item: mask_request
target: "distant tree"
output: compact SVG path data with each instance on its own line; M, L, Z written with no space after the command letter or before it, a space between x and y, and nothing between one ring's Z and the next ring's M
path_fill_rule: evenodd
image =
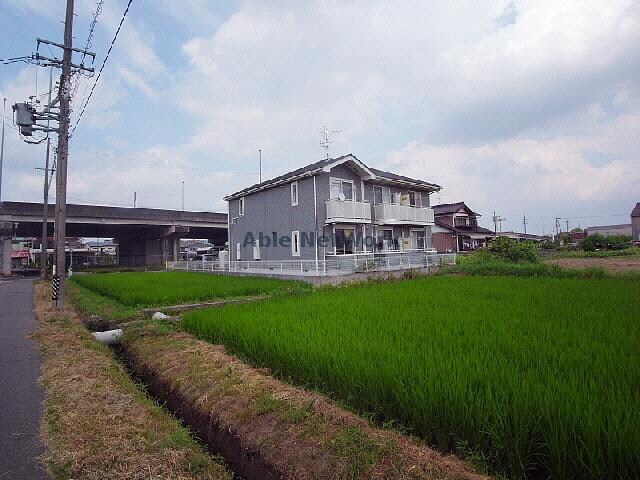
M576 227L571 230L571 233L579 233L583 232L583 229L581 228Z

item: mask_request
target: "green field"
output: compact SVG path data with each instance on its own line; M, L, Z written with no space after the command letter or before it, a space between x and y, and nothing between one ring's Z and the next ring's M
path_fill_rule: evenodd
M271 367L276 373L299 384L320 389L360 411L370 413L380 422L394 421L443 450L456 450L511 478L638 478L640 467L640 282L614 279L577 279L449 276L345 288L327 289L298 297L281 297L263 302L190 312L183 317L184 328L210 341L222 344L257 365Z
M262 277L226 276L189 272L130 272L73 276L73 280L78 284L92 291L130 307L143 307L164 306L211 300L299 291L308 287L301 283Z

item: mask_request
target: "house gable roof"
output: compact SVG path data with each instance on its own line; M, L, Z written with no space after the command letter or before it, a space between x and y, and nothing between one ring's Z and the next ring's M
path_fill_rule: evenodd
M637 202L635 207L634 208L631 213L631 217L640 217L640 202Z
M438 215L451 214L457 213L461 210L465 210L469 215L480 217L482 215L473 211L462 201L462 202L451 203L435 205L432 207L434 211L434 215Z
M366 179L372 179L376 177L372 170L363 163L352 154L349 154L333 160L331 159L327 159L325 166L321 169L325 172L329 172L333 168L339 165L347 164L347 166Z
M322 172L328 172L334 167L339 165L346 164L366 179L371 180L378 180L382 183L392 183L405 186L411 186L436 191L442 188L438 185L368 167L353 154L348 154L335 158L324 159L268 180L253 185L224 197L226 201L232 200L242 196L254 193L310 176L316 175Z

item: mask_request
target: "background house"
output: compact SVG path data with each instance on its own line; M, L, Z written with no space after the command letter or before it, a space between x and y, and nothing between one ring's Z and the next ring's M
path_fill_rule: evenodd
M473 211L463 202L457 202L455 203L441 204L433 206L435 225L432 230L433 234L433 246L439 253L471 251L481 247L485 246L487 241L494 234L491 230L478 226L478 219L481 215Z

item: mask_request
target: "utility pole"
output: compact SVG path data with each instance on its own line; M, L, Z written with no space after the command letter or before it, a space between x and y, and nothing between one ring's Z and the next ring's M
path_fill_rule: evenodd
M524 232L525 236L527 232L527 224L528 222L526 216L526 212L523 216L523 222Z
M137 198L137 193L138 192L134 191L133 202L133 207L136 208Z
M566 232L569 233L569 220L568 218L564 221L566 221Z
M560 223L560 217L556 217L555 220L555 224L556 236L559 235Z
M182 181L182 211L184 211L184 181Z
M48 205L49 183L49 172L50 144L51 139L49 133L47 133L47 138L46 155L44 173L43 202L43 220L41 240L41 253L40 257L41 279L46 279L47 275L48 251L47 253L48 233ZM53 65L50 68L49 86L48 101L49 106L51 103L52 80L53 72ZM49 120L47 120L47 129L50 125Z
M259 183L262 183L262 162L261 153L261 149L258 150L259 154Z
M54 283L59 282L59 287L56 304L58 310L64 310L64 303L66 258L65 249L66 225L66 205L67 173L70 112L71 67L72 53L74 0L67 0L66 10L64 40L64 50L59 89L60 111L58 149L58 162L56 174L56 198L55 221L56 267L56 274L59 280L54 277Z
M493 217L492 217L494 225L494 237L497 236L497 218L495 208L493 212Z
M66 266L65 249L66 225L66 201L69 136L70 110L72 68L81 71L94 72L93 68L84 66L82 62L78 65L72 63L72 52L82 53L83 57L89 56L95 59L95 53L84 50L73 48L73 20L74 0L67 0L65 21L64 44L38 38L37 42L38 48L43 44L63 49L63 60L42 56L39 52L32 56L39 66L54 66L62 69L58 89L58 96L41 112L36 111L37 101L28 103L17 103L12 106L15 113L15 121L23 137L31 137L34 131L50 132L58 132L58 139L56 181L55 234L55 251L54 274L52 288L52 299L60 311L64 308L64 282ZM37 124L39 120L52 120L58 122L58 128ZM53 107L60 102L58 114L52 111ZM31 142L23 138L26 143L41 143Z
M0 147L0 203L2 200L2 179L3 165L4 149L5 127L6 103L7 98L3 98L3 106L2 129L2 135Z
M498 217L494 208L493 214L494 232L494 237L498 236L497 235L498 223L500 227L499 230L501 234L502 231L502 222L507 220L506 219L499 216Z

